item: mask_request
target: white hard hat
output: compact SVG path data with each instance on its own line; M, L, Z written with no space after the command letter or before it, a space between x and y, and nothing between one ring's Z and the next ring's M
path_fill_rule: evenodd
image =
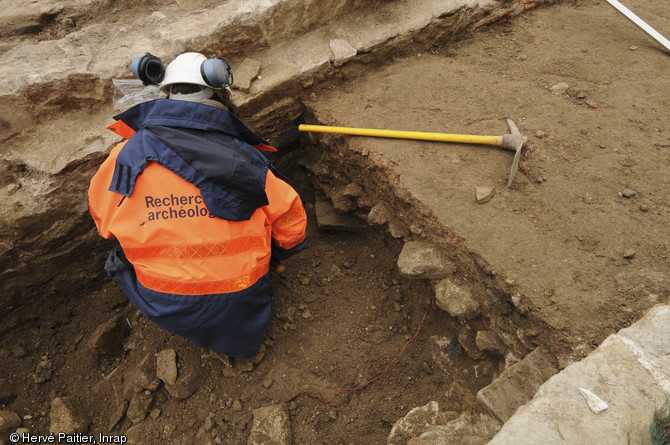
M203 54L192 52L188 52L177 56L167 67L165 71L165 75L160 85L160 89L164 91L172 84L181 83L193 84L210 87L203 78L200 69L201 65L207 59Z
M192 52L187 52L176 57L166 68L164 77L160 85L160 89L164 91L171 85L179 83L193 84L211 88L227 88L232 82L232 72L228 63L224 58L213 57L208 60L203 54Z

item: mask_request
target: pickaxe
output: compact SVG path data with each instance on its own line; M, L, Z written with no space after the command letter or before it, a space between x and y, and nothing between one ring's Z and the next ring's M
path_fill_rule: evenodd
M509 188L518 170L519 159L523 148L527 141L527 137L521 135L517 127L512 120L506 119L511 133L500 136L488 136L453 134L410 131L387 130L341 127L336 127L316 125L309 125L303 124L298 127L299 131L310 132L331 133L352 135L406 139L424 140L431 141L475 144L490 145L499 147L515 152L514 158L508 181Z

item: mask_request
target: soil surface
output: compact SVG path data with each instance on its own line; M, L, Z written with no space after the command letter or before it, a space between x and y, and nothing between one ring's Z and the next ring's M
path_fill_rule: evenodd
M533 9L512 21L500 20L459 41L447 43L431 51L398 56L388 66L358 75L354 72L341 85L320 91L309 104L315 123L338 126L495 136L510 132L505 121L510 118L528 139L512 187L507 186L514 153L496 147L346 136L318 138L331 149L345 144L348 149L331 157L362 156L390 171L396 189L409 195L417 209L428 211L446 231L427 238L440 239L481 259L478 267L511 295L507 299L524 318L516 326L528 332L527 343L547 345L565 364L583 357L611 333L637 320L654 304L667 302L670 295L670 201L668 197L670 154L668 110L670 79L660 74L670 67L670 56L661 46L605 2L585 2ZM664 35L670 34L670 9L657 3L641 1L634 8ZM495 193L488 203L476 202L475 187L491 187ZM501 314L486 314L504 330L507 323ZM476 293L482 277L476 276L468 284ZM351 171L351 180L362 182L365 176ZM482 290L480 300L494 300Z
M670 58L654 41L604 2L588 1L533 9L511 22L504 19L464 35L462 41L441 43L428 53L400 55L383 69L350 66L334 92L319 91L307 102L324 122L362 127L478 134L505 133L505 118L512 118L529 140L512 190L505 189L512 155L501 150L471 146L438 147L434 144L397 142L371 143L409 179L424 171L423 184L406 183L436 208L443 202L439 219L504 274L510 286L524 290L523 301L516 306L547 329L533 334L536 341L563 351L571 361L585 355L609 334L637 320L651 305L670 300L669 221L670 144L667 105L670 101ZM124 434L134 423L133 433L151 443L247 443L254 409L287 401L295 444L336 444L385 443L392 425L412 408L436 399L446 421L473 407L475 393L501 371L500 357L488 356L474 362L462 349L439 350L462 330L461 323L436 307L430 283L400 277L395 264L403 242L376 228L356 233L328 232L317 229L309 173L300 167L301 149L276 162L303 197L310 219L308 249L288 261L286 273L275 276L274 306L263 358L252 369L234 363L231 369L219 358L153 325L138 313L111 283L85 298L75 294L45 301L42 307L23 307L2 316L0 402L22 418L22 426L39 435L49 431L52 399L70 396L90 420L89 433ZM180 376L190 376L191 396L178 400L163 386L151 387L156 370L155 354L166 349L175 349ZM97 357L86 344L96 328L118 314L132 327L120 353ZM667 37L670 33L670 9L662 2L639 0L634 11ZM72 24L65 19L52 21L46 14L38 40L63 35ZM474 204L473 186L493 186L498 192L488 204ZM126 409L134 393L147 396L132 421ZM115 12L118 19L137 13L128 6ZM81 23L95 22L95 16L77 16ZM137 383L141 373L150 390ZM144 8L155 2L138 2Z
M276 163L303 197L309 217L309 248L288 260L286 272L275 275L273 312L261 361L254 366L233 361L231 367L219 357L157 327L136 311L114 284L108 284L89 298L78 298L70 306L46 302L43 310L23 308L3 320L4 333L0 351L5 360L1 375L19 392L7 407L24 418L23 425L36 434L49 431L51 402L56 397L72 397L75 407L89 414L91 433L123 434L134 424L138 424L131 436L145 438L138 443L189 443L200 432L218 443L233 444L245 443L250 433L253 409L288 401L294 444L327 444L384 443L394 423L411 409L436 399L440 404L447 421L473 406L474 396L499 369L494 356L473 361L460 349L448 350L448 345L463 326L435 306L432 288L425 282L400 277L395 263L403 243L370 229L356 233L319 231L315 220L313 191L305 171L297 166L300 149ZM194 394L183 400L172 397L163 385L154 391L150 386L156 375L156 354L165 349L176 350L179 377L191 377L188 386ZM97 356L87 344L95 329L117 315L132 328L119 354ZM139 415L126 405L143 387L147 397ZM139 373L146 383L137 385ZM127 412L119 421L119 412ZM209 443L201 437L197 443Z

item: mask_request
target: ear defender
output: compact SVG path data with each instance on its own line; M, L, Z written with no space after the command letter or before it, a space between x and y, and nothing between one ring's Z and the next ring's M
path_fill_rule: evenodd
M162 61L157 57L148 52L144 55L135 57L131 63L131 70L134 76L142 81L146 85L156 85L160 84L164 77L165 71Z
M213 56L209 59L203 61L200 67L200 72L203 79L209 85L214 88L225 88L229 86L233 83L233 76L231 68L229 64L225 58Z

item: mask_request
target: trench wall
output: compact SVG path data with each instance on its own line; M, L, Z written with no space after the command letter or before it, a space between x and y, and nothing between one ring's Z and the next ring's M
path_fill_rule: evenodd
M515 290L511 284L493 272L485 259L467 249L461 239L437 221L431 210L405 190L398 175L387 161L369 152L354 139L335 135L305 134L303 145L307 146L305 163L312 175L314 184L332 201L335 209L341 212L356 215L367 223L387 232L395 238L407 241L420 240L438 248L453 266L455 271L450 280L455 281L477 301L480 307L477 315L461 318L464 327L459 336L459 342L472 358L481 358L481 352L474 341L478 331L493 331L506 346L509 360L515 361L525 356L540 345L540 341L527 333L551 331L544 323L526 316L516 309L512 301ZM307 111L306 122L319 125L318 120ZM379 208L390 210L380 215Z
M277 147L289 147L297 141L297 126L303 119L304 103L314 88L342 83L346 76L392 61L393 56L446 42L468 32L473 25L505 11L518 12L513 2L462 0L379 1L345 0L325 4L314 1L271 0L228 2L214 7L206 2L195 3L190 11L182 3L145 2L121 16L122 8L132 8L134 4L118 4L114 2L75 2L69 9L56 2L44 2L23 10L20 3L7 5L12 25L3 29L0 58L0 109L6 110L0 117L0 247L0 309L6 310L46 298L62 298L81 293L105 276L101 266L113 242L100 239L88 213L87 188L90 178L118 138L102 129L113 122L111 78L130 78L129 63L133 56L149 51L167 60L183 51L226 52L234 69L247 57L261 61L261 74L247 91L233 90L245 121ZM331 46L333 39L347 39L355 52L342 57ZM92 20L94 16L117 18L109 23ZM464 257L463 262L474 262L452 245L453 252ZM30 21L43 20L45 14L51 18L33 28ZM428 223L417 221L405 225L419 227ZM498 310L505 313L505 303Z

